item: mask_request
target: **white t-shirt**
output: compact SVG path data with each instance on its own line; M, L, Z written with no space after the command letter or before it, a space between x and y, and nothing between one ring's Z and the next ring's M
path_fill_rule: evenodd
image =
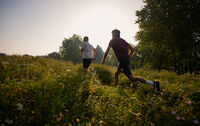
M83 58L92 59L93 57L93 49L94 49L92 45L87 42L83 42L83 43L81 47L83 50Z

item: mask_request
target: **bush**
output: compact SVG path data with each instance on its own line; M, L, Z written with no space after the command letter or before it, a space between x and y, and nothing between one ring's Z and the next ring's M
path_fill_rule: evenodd
M114 75L112 74L115 74L111 72L107 66L97 65L95 65L94 68L96 72L96 74L98 78L102 83L102 84L111 85L111 84L114 79Z

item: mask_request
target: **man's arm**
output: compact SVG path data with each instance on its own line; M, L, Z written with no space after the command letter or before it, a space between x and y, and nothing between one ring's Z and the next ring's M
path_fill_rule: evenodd
M134 51L134 48L129 44L128 50L129 48L131 51L129 55L129 56L133 56L132 55Z
M111 47L112 46L108 46L105 53L102 61L102 66L105 62L105 60Z

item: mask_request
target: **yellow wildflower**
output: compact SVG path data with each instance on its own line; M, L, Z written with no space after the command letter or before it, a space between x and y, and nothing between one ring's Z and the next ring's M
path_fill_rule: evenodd
M80 121L77 117L76 120L77 123L80 122Z
M92 120L93 124L95 122L95 118L93 116Z

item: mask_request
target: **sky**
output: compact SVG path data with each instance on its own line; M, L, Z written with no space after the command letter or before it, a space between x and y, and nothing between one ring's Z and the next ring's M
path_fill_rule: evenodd
M134 23L137 19L135 12L141 9L144 5L143 0L0 0L0 52L5 53L10 55L14 54L21 55L27 54L35 56L40 55L45 55L52 52L58 52L64 38L68 38L73 36L73 34L79 34L82 38L87 35L89 38L89 42L95 47L99 44L105 52L111 37L112 39L111 32L114 29L119 29L121 32L121 37L131 44L136 45L137 43L134 38L135 34L139 30L138 25Z

